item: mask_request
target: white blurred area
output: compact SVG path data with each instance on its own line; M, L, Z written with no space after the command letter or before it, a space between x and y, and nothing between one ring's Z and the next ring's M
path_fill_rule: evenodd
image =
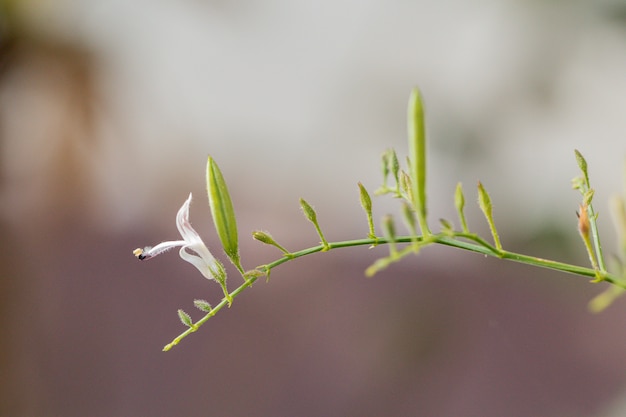
M66 88L76 80L46 61L27 62L2 91L2 170L7 185L2 194L2 213L10 219L37 213L60 161L50 155L70 150L81 167L82 191L95 226L110 230L168 222L189 191L204 199L204 166L207 153L214 156L224 172L244 227L295 230L291 223L299 219L298 198L303 196L318 208L320 216L343 237L365 228L358 216L357 181L363 181L372 192L380 183L379 154L393 146L403 158L406 153L406 103L411 87L420 85L426 100L429 141L429 180L430 212L434 218L453 217L452 195L456 181L464 181L468 198L473 201L475 180L481 179L492 195L499 221L511 232L528 233L539 218L559 218L575 234L573 213L580 197L570 189L570 179L578 174L572 150L577 147L588 159L600 213L608 213L605 202L609 194L620 191L626 129L626 40L623 21L611 15L619 2L457 1L346 1L324 2L258 1L237 2L196 0L175 2L121 1L67 1L51 3L32 0L14 3L22 25L38 37L78 47L88 52L93 116L90 128L74 127L68 136L65 125L74 120L80 107ZM381 210L393 210L393 202L385 201ZM191 218L208 216L198 208Z

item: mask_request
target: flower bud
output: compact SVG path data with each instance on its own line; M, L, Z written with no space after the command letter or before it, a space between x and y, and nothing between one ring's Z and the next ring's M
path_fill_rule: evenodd
M360 181L358 185L360 193L360 199L361 205L365 211L367 213L371 213L372 209L372 203L371 198L369 194L366 189Z
M274 238L267 232L259 231L254 231L252 234L253 238L265 244L271 245L277 248L282 251L286 255L290 255L289 251L283 247L283 246L276 242Z
M489 218L492 216L492 206L491 201L489 195L485 189L480 181L478 183L478 188L479 196L478 200L479 206L484 215Z
M459 182L456 187L454 200L455 206L458 212L463 212L465 203L465 200L462 187L462 184Z
M316 213L312 206L307 202L303 199L301 198L300 200L300 204L304 214L307 219L313 223L317 223L317 220Z

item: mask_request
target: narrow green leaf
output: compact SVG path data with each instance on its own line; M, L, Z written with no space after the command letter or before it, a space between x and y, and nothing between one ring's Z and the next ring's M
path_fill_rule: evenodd
M209 156L207 164L207 171L206 175L209 204L215 227L225 252L231 261L242 274L244 272L241 264L239 252L237 227L235 214L229 192L226 183L220 170L213 158Z

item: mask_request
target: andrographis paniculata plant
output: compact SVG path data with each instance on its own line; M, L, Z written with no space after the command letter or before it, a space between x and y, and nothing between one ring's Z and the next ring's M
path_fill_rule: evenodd
M216 230L225 253L243 278L243 283L231 292L227 288L225 267L213 256L189 221L190 195L177 214L175 222L183 240L163 242L153 247L135 249L134 254L140 259L148 259L179 246L181 258L195 266L204 277L217 282L225 295L214 308L205 300L194 300L194 305L206 314L195 322L182 309L177 312L187 329L162 349L166 352L203 324L225 306L230 306L235 298L262 276L269 278L271 271L279 265L303 256L345 247L387 245L390 254L377 260L364 271L367 276L372 276L389 265L432 244L440 244L499 258L592 278L591 283L606 282L612 285L589 303L592 311L601 311L613 302L626 288L626 196L612 198L611 207L621 246L621 254L613 259L611 273L607 269L596 222L598 216L592 205L594 191L590 184L587 163L579 151L574 152L582 175L572 180L573 188L580 191L583 198L578 210L578 230L588 254L591 267L578 266L507 251L503 248L494 220L491 199L484 186L478 181L478 204L490 229L492 243L469 229L464 212L465 196L461 182L457 185L454 198L460 229L456 228L451 221L442 219L440 232L432 232L427 219L426 167L426 142L423 105L420 90L414 89L410 97L408 109L408 127L409 153L407 170L402 169L395 151L389 150L382 155L382 185L375 194L388 194L398 198L402 206L402 219L410 233L406 236L397 236L394 218L390 214L382 218L382 235L376 234L372 212L372 199L363 184L358 183L361 204L366 215L368 230L366 237L356 240L329 242L322 231L314 208L305 199L300 199L300 206L307 220L311 222L320 240L318 245L293 252L288 251L267 232L253 231L253 238L262 243L276 247L281 253L281 257L271 262L246 271L242 266L239 250L236 217L226 183L220 169L212 158L208 158L206 177L209 204Z

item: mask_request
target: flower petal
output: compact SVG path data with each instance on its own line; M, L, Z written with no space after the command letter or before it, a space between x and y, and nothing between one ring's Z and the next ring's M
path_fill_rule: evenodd
M179 210L176 217L176 224L182 238L190 244L194 244L202 241L200 237L196 231L192 227L189 220L189 209L192 198L192 193L190 193L188 198L183 204Z
M183 246L179 252L181 258L196 267L205 278L210 279L216 280L216 276L214 274L213 265L206 262L204 258L196 254L191 253L186 250L188 249L192 249L188 246Z

